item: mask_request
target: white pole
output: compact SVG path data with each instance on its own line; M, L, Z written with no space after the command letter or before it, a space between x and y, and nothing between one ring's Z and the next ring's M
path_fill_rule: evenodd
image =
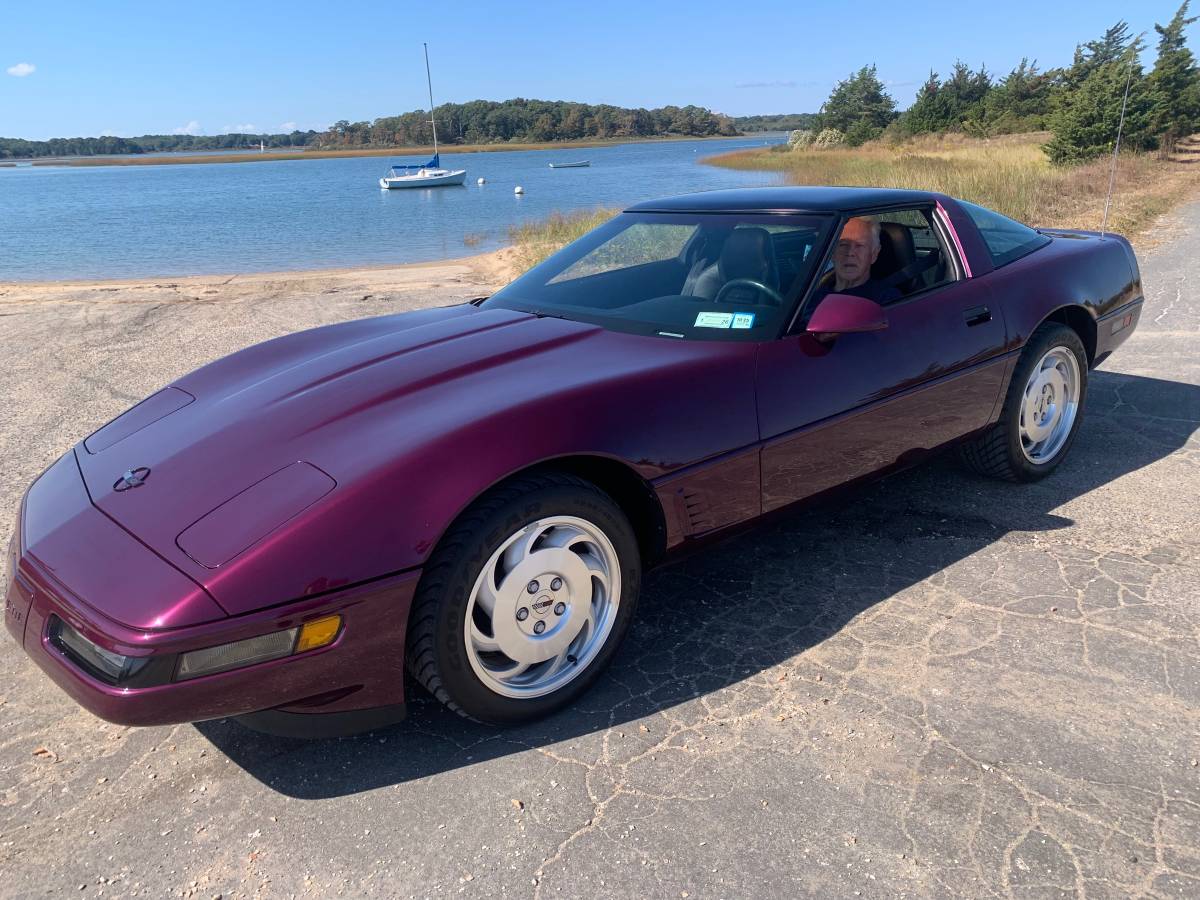
M438 144L436 130L436 121L434 115L434 109L428 53L427 43L423 43L427 73L427 85L429 90L429 94L431 118L435 155L435 159L438 155Z

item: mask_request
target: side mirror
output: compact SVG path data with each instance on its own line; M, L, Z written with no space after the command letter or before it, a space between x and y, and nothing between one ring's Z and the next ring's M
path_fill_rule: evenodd
M829 339L840 334L878 331L887 327L887 319L882 307L874 301L853 295L832 293L823 298L808 321L806 332L820 339Z

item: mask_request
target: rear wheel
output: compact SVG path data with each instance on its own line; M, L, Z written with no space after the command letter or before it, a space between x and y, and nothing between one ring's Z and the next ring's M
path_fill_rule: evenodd
M963 446L961 455L969 465L980 473L1013 481L1028 482L1045 477L1059 465L1068 452L1077 432L1086 395L1088 373L1086 353L1077 332L1059 323L1043 323L1031 336L1016 365L998 422L982 435Z
M489 492L460 517L431 559L414 598L407 657L409 671L439 700L466 717L497 725L531 721L565 706L591 685L612 657L632 617L641 578L636 538L626 516L611 498L589 482L563 473L543 473L518 478Z

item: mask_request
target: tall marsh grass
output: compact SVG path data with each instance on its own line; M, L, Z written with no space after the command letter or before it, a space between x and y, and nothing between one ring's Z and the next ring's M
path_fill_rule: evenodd
M598 208L570 213L553 212L545 219L533 222L526 222L509 227L509 237L516 252L512 264L516 272L523 272L544 260L557 250L607 221L617 214L619 210L607 208Z
M936 191L974 202L1037 227L1099 228L1109 180L1109 157L1076 167L1052 167L1041 148L1048 135L1032 134L985 140L953 135L923 138L895 145L876 142L852 149L796 150L784 153L750 150L713 157L706 162L734 169L779 172L785 183L904 188ZM1108 227L1120 231L1137 231L1176 199L1175 176L1183 176L1180 164L1143 155L1126 154L1118 160L1117 189Z

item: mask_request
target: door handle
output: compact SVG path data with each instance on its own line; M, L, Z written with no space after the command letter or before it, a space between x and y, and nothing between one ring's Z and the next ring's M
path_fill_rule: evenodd
M963 316L967 326L970 327L991 321L992 317L988 306L978 306L964 310Z

